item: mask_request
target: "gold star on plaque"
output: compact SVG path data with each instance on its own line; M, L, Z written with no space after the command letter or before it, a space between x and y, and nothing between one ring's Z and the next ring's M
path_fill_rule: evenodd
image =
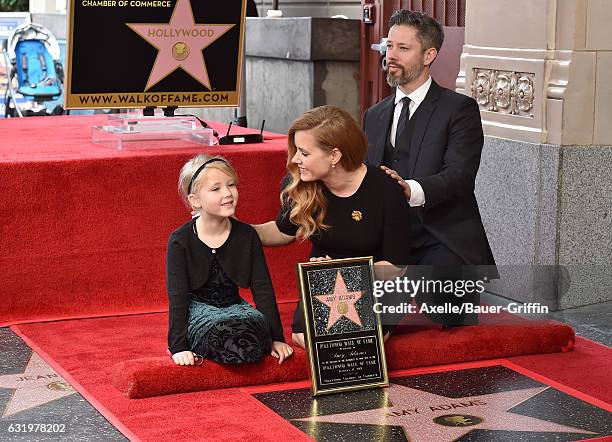
M313 296L319 301L330 307L330 312L328 318L327 331L342 317L345 317L359 326L363 326L355 305L361 298L363 291L357 291L349 292L345 282L339 270L336 275L336 281L334 286L334 290L331 294Z
M361 212L357 210L353 210L351 214L352 219L358 222L362 220L363 217L362 212Z

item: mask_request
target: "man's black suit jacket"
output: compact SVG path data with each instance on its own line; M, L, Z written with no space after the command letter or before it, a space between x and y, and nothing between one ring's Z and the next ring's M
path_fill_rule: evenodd
M428 93L411 118L415 120L412 126L410 146L395 145L399 161L393 166L405 180L414 179L422 186L425 197L425 206L413 209L426 231L460 257L467 265L494 265L495 263L483 226L474 192L475 180L479 168L483 141L483 134L478 104L471 98L444 88L432 81ZM388 139L395 106L393 94L367 110L364 116L364 127L369 143L367 160L370 165L380 166L383 161L385 146Z

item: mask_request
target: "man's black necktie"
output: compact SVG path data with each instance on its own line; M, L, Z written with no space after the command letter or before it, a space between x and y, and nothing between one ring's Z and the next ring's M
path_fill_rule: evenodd
M406 96L400 100L403 105L397 124L396 133L394 143L395 148L398 148L398 141L403 132L406 128L409 116L409 105L411 100Z

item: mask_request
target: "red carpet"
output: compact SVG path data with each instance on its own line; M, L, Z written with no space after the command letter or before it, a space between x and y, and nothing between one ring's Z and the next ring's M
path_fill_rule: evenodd
M161 311L167 310L165 287L165 250L168 234L190 217L180 200L176 189L179 170L187 159L201 152L224 154L233 162L241 179L237 216L246 222L263 222L275 218L279 203L279 183L285 173L286 151L286 136L267 134L274 139L255 145L203 147L178 141L167 141L165 149L128 151L118 151L90 143L90 126L104 123L104 116L74 116L1 120L0 182L3 254L0 258L0 279L3 283L0 307L0 326L23 322ZM269 265L279 299L296 300L294 264L307 256L309 248L303 245L267 251ZM226 126L215 125L220 131Z
M262 440L295 439L302 436L292 427L260 405L240 389L213 390L133 400L121 394L112 383L113 366L121 361L155 356L163 352L163 337L165 333L165 314L151 314L138 316L105 318L22 325L13 328L62 375L69 381L115 425L131 437L146 440L160 440L168 437L211 440L237 440L243 438ZM514 363L538 374L606 402L612 399L612 385L608 378L609 361L612 354L610 349L583 339L577 339L576 347L571 352L511 358ZM287 367L288 375L304 369L297 364L299 356ZM447 340L447 345L432 353L444 354L455 345ZM291 306L286 304L283 308L283 320L286 324ZM199 367L175 367L181 370L195 373ZM203 429L201 433L194 434L194 428ZM444 340L437 340L436 345L444 344ZM418 368L416 372L431 369Z

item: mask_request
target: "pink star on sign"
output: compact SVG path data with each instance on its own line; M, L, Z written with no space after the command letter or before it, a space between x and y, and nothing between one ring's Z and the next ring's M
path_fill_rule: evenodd
M180 67L190 75L210 90L211 86L202 50L214 42L235 25L233 24L195 24L190 0L178 0L174 9L169 23L144 24L130 23L125 24L158 50L153 68L149 76L145 90L147 90Z
M349 292L339 270L338 269L333 293L325 295L318 295L313 297L329 307L330 311L328 319L327 331L343 316L360 326L362 325L359 315L355 307L355 303L362 297L363 291Z

